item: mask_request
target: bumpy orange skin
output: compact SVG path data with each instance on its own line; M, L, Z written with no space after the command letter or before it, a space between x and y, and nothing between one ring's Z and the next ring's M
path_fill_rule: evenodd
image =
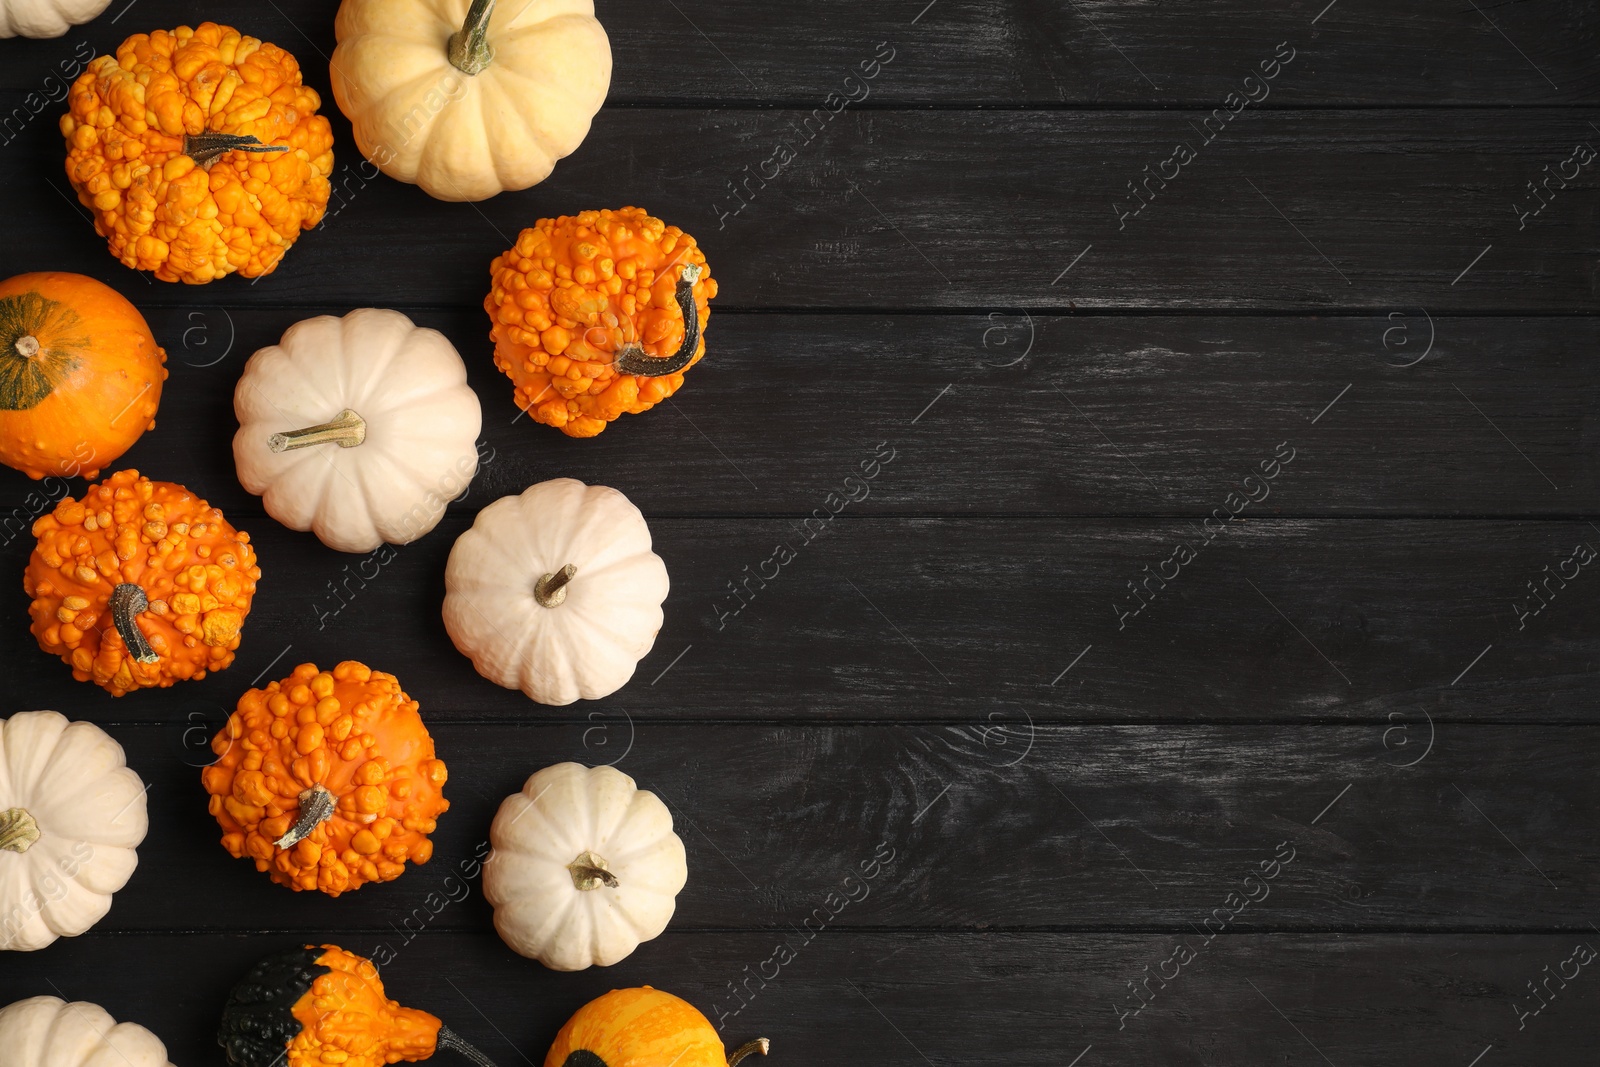
M514 247L496 258L491 265L492 287L484 303L491 320L496 364L515 382L515 402L535 420L558 428L571 437L593 437L623 413L638 414L675 393L683 381L683 372L653 378L621 373L613 366L619 347L637 341L650 357L671 357L684 341L684 322L673 292L683 266L700 265L704 271L693 287L701 334L692 366L704 355L710 301L719 290L693 237L634 206L541 220L520 234Z
M395 676L346 660L329 672L303 663L286 679L246 692L211 746L220 759L202 771L202 783L211 797L208 808L223 830L222 844L235 858L249 858L276 882L299 890L319 890L333 897L368 883L394 880L404 872L406 861L422 864L431 859L437 817L450 807L441 792L448 775L418 712L418 704L402 691ZM299 794L319 784L337 797L337 811L292 848L280 849L275 844L294 824L300 812Z
M332 945L324 945L325 953L315 962L332 970L318 977L290 1011L302 1027L287 1047L286 1067L382 1067L400 1061L416 1061L430 1058L436 1050L441 1020L424 1011L406 1008L387 998L373 962Z
M247 533L235 530L218 511L180 485L143 478L134 470L123 470L88 488L82 499L66 498L32 526L37 542L24 574L24 589L31 599L32 631L41 649L64 660L79 681L92 681L117 697L140 688L167 687L180 680L197 680L231 665L261 572ZM134 583L144 590L150 607L134 619L159 659L145 665L131 658L112 621L108 603L116 585Z
M564 1067L572 1052L584 1049L596 1055L609 1067L721 1067L728 1065L724 1045L710 1021L691 1004L671 994L647 986L614 990L582 1006L560 1030L544 1061L546 1067Z
M302 83L301 69L292 54L227 27L209 23L131 36L110 56L97 57L73 85L60 127L68 146L66 174L116 258L129 267L149 271L162 280L202 284L234 272L251 279L271 272L298 235L321 221L329 198L333 140L328 120L318 115L319 94ZM205 169L182 152L184 136L207 132L253 135L266 145L289 145L289 151L266 154L227 152Z

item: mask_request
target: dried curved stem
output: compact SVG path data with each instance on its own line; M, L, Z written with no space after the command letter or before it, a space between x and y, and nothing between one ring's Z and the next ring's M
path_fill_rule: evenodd
M241 151L258 154L284 152L289 150L289 145L266 145L253 135L228 134L217 132L206 132L201 134L185 135L183 142L182 152L203 168L208 169L222 155L231 151Z
M691 264L683 267L675 291L675 296L684 320L684 338L679 351L670 357L660 358L648 356L637 342L630 342L618 351L615 365L624 373L649 377L657 377L675 373L684 369L693 361L697 350L700 334L699 320L693 294L694 286L704 272L702 266Z
M159 657L137 625L135 616L149 609L148 596L141 587L132 583L119 583L108 600L114 626L131 656L138 662L146 664L158 662Z
M497 1067L494 1063L485 1055L445 1026L440 1026L436 1040L437 1047L455 1052L479 1067Z
M334 814L337 806L337 799L326 787L316 784L301 793L298 799L301 814L289 831L274 843L275 847L285 849L292 847L308 836L315 828Z
M768 1053L770 1045L769 1039L762 1037L747 1043L731 1054L728 1059L728 1067L737 1067L741 1060L754 1053L758 1052L764 1056Z

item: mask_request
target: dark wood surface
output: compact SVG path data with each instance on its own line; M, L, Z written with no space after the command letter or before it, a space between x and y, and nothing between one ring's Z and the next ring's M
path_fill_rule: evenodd
M1523 224L1527 186L1583 142L1600 148L1600 12L1590 2L1122 4L1100 0L710 5L601 0L617 74L590 138L544 185L474 206L443 204L387 179L362 183L348 126L326 92L334 3L119 2L58 42L0 41L0 272L73 269L108 281L146 310L173 371L159 419L125 463L200 491L254 536L265 575L236 666L203 682L117 700L77 683L32 645L18 580L0 634L7 712L50 706L110 729L149 786L152 829L133 880L95 931L35 954L0 957L0 1003L44 992L92 1000L161 1034L179 1067L222 1064L212 1036L224 989L260 954L307 940L397 951L385 982L507 1064L537 1064L563 1019L607 988L649 983L691 998L735 1041L766 1033L775 1063L950 1064L1580 1064L1600 1040L1589 969L1534 1015L1528 986L1600 936L1597 577L1586 569L1535 614L1527 587L1585 543L1599 547L1600 161ZM27 112L74 49L211 16L295 51L334 122L340 193L330 217L259 284L163 285L117 267L67 196L53 105ZM346 582L358 561L276 525L234 479L231 392L244 359L302 317L367 305L394 306L453 338L484 404L487 464L438 529L366 581ZM280 889L222 852L198 782L202 739L258 674L350 657L393 669L421 704L452 775L434 863L337 901ZM698 236L721 286L703 361L671 404L580 442L521 420L492 362L481 303L490 258L539 216L635 202ZM644 510L673 580L663 631L629 687L596 703L545 709L477 678L438 618L448 546L488 501L557 475L618 486ZM691 871L669 932L614 968L559 975L513 954L495 937L477 884L435 915L423 904L484 841L494 807L534 769L564 760L616 764L672 806ZM738 213L729 189L887 40L895 54L877 78ZM29 524L62 487L0 474L0 567L21 578ZM1295 53L1270 88L1209 141L1197 129L1284 41ZM893 852L870 892L809 939L801 926L858 861ZM883 442L895 459L810 542L801 524ZM801 552L738 614L726 588L784 541ZM1197 154L1137 215L1127 187L1181 142ZM1285 841L1295 852L1258 903L1230 897ZM783 942L796 957L742 1005L735 991ZM1261 500L1240 504L1262 462L1293 453ZM1175 577L1150 579L1183 543L1196 551Z

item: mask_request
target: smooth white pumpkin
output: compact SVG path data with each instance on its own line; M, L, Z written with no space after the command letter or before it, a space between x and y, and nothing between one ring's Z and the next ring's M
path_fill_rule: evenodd
M151 1032L138 1024L117 1022L101 1006L86 1002L69 1003L53 996L39 996L13 1003L0 1010L0 1059L9 1067L171 1067L164 1044Z
M652 646L663 620L661 605L670 587L664 562L651 549L651 535L642 514L620 491L567 478L535 484L518 496L507 496L486 506L453 546L446 569L445 626L457 648L470 658L481 675L507 688L517 688L539 703L558 705L603 697L624 686Z
M429 195L447 201L476 201L543 182L557 161L579 147L608 91L612 66L609 41L588 0L473 0L343 0L334 26L338 45L331 60L331 83L339 108L351 122L360 153L392 178L417 184Z
M353 311L343 317L319 316L293 324L278 344L259 350L249 359L235 391L235 413L241 425L233 441L239 481L250 492L263 497L267 512L290 529L313 531L326 545L345 552L368 552L383 543L408 544L434 529L449 503L469 486L479 461L475 443L483 422L478 397L467 384L465 364L450 341L437 331L418 327L400 312L370 308Z
M69 27L86 23L98 16L109 6L110 0L0 0L0 39L20 36L30 38L54 38L63 35Z
M674 913L676 896L687 882L685 847L674 832L671 813L657 795L637 788L634 779L610 766L588 768L576 763L563 763L540 770L501 805L489 831L493 849L483 868L484 894L493 907L496 929L511 948L554 969L567 971L614 964L663 931Z
M137 865L137 849L148 829L145 788L138 775L126 766L123 748L103 730L87 722L71 722L54 710L19 713L0 722L0 949L30 951L44 948L62 936L75 936L89 929L110 910L113 895L125 885Z

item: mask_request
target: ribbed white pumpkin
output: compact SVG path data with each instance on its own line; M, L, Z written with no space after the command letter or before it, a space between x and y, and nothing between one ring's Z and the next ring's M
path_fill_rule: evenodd
M63 35L69 27L86 23L98 16L109 6L110 0L0 0L0 37L54 38Z
M675 897L687 881L685 849L674 831L671 813L654 793L637 789L634 779L609 766L591 768L564 762L539 771L501 805L489 832L493 849L483 868L484 894L493 907L496 928L509 947L558 971L615 964L664 930L675 911Z
M588 0L487 0L343 0L334 26L338 44L331 61L331 83L339 108L350 119L360 153L392 178L417 184L430 195L448 201L474 201L539 183L582 142L609 89L612 63L609 41Z
M111 909L112 895L124 886L137 866L137 849L148 829L145 788L138 775L126 766L123 748L103 730L87 722L71 722L54 711L22 712L0 722L0 949L30 951L44 948L62 936L75 936L89 929Z
M640 511L619 491L570 479L556 479L536 484L517 496L504 497L486 506L452 548L446 571L445 626L457 648L470 658L481 675L507 688L518 688L539 703L559 705L607 696L631 679L639 659L650 651L663 620L661 605L670 587L665 565L653 551L648 527Z
M8 1067L171 1067L164 1044L152 1032L134 1023L118 1023L101 1006L86 1002L69 1003L52 996L40 996L12 1003L0 1011L0 1061Z
M479 463L475 443L483 422L478 398L467 383L465 365L453 345L438 331L419 327L398 311L367 308L353 311L343 317L319 316L293 324L278 343L252 355L235 389L235 412L241 426L233 441L239 481L248 491L263 496L267 512L290 529L313 531L326 545L345 552L369 552L385 542L405 545L434 529L449 503L469 485Z

